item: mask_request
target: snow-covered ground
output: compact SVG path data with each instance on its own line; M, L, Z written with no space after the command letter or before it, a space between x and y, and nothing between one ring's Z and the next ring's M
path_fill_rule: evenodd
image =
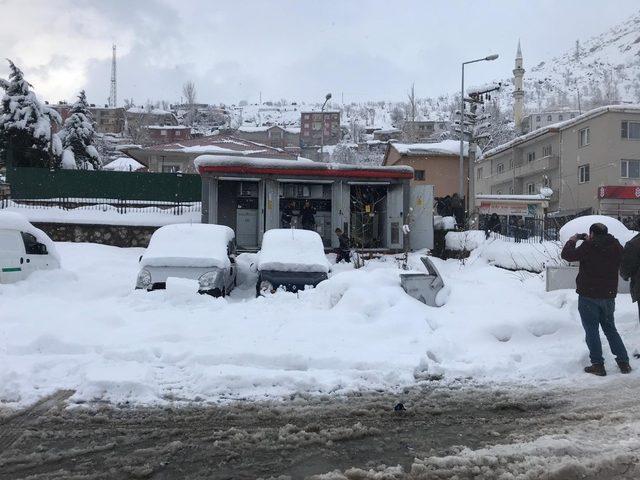
M137 226L159 226L183 223L201 223L201 202L187 203L182 205L183 212L179 214L174 213L174 209L168 209L161 211L157 208L152 207L140 208L128 208L127 213L120 213L118 208L109 204L107 199L104 204L85 207L80 207L69 210L57 207L47 207L16 205L13 201L9 201L7 206L1 210L21 214L29 221L33 223L66 223L112 225Z
M9 407L21 406L61 388L75 389L71 402L114 401L152 404L179 401L223 401L240 398L276 398L296 392L339 394L355 390L393 389L442 377L442 383L462 379L480 383L569 385L611 382L620 377L612 358L607 356L608 378L586 377L581 368L589 362L577 310L577 295L570 290L545 293L543 276L511 272L490 266L485 259L434 261L452 290L447 304L440 308L427 307L405 294L401 288L397 262L391 257L368 261L365 267L356 271L348 264L335 265L330 278L315 289L296 294L281 292L265 298L254 298L255 276L249 268L256 255L244 254L239 257L239 286L228 298L211 298L178 288L148 293L133 290L142 248L123 249L92 244L57 243L63 270L36 273L24 282L0 286L0 402ZM640 343L637 309L627 294L618 296L616 321L630 351ZM418 254L410 256L410 267L423 271Z

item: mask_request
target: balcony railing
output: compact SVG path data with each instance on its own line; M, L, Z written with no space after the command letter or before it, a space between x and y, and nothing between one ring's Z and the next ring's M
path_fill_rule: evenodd
M506 182L515 178L520 178L529 176L538 173L559 168L559 156L555 155L551 155L537 159L531 162L525 161L521 165L516 165L515 169L504 170L503 172L493 174L486 180L490 180L494 184Z

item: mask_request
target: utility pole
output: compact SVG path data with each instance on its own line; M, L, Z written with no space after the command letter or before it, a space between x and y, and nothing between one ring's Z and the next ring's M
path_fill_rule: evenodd
M111 79L111 84L109 100L109 108L117 108L117 83L116 60L116 46L117 45L113 44L112 49L112 56Z
M327 103L332 97L331 93L329 93L325 96L325 100L322 106L321 111L322 124L321 127L321 151L320 156L321 160L324 160L324 137L325 119L324 110Z
M465 112L464 71L465 64L469 64L484 61L492 61L498 58L497 53L486 57L462 63L461 88L460 113L460 134L459 157L459 184L458 193L461 198L466 198L464 190L464 126L465 120L464 118ZM470 205L469 200L467 197L467 205Z

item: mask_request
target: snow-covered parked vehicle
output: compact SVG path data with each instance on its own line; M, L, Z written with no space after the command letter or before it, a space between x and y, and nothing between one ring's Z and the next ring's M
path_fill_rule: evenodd
M295 292L309 286L314 287L327 278L330 270L330 264L325 255L322 240L318 233L311 231L295 229L273 229L265 232L256 265L258 276L256 287L256 292L258 296L283 288L288 291Z
M33 271L56 269L60 267L60 260L52 240L41 230L33 226L26 218L19 214L11 212L0 212L0 283L11 283L26 279Z
M197 291L215 296L224 296L230 293L236 283L237 267L235 263L236 246L234 231L227 226L204 224L175 224L161 227L152 235L148 248L140 259L140 271L137 278L136 289L156 290L166 288L167 279L171 277L197 280L199 284Z

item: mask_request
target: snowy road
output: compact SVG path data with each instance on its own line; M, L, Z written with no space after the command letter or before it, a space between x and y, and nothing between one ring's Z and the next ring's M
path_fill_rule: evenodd
M133 408L63 409L65 393L35 405L24 414L1 418L0 480L33 479L149 478L154 479L250 479L261 478L334 480L435 479L636 479L640 473L640 423L637 416L639 384L619 379L606 385L584 389L481 388L466 384L414 388L398 394L372 393L335 398L298 396L285 402L244 403L202 408ZM408 410L399 414L392 409L397 400L402 400Z

